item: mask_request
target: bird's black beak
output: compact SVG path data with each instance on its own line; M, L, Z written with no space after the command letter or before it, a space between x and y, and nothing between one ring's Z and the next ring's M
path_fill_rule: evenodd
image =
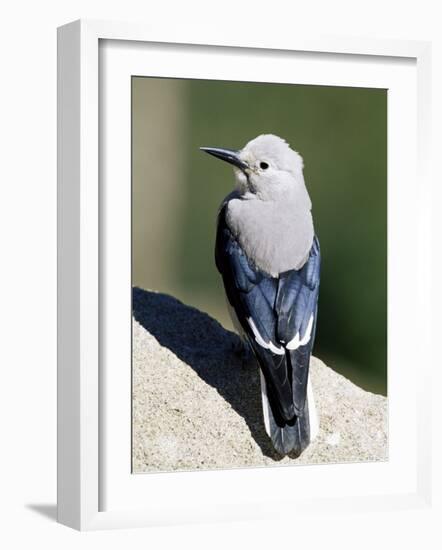
M246 163L240 159L239 155L239 151L229 150L229 149L206 147L200 147L200 151L201 150L205 152L229 163L235 166L240 169L244 172L248 167Z

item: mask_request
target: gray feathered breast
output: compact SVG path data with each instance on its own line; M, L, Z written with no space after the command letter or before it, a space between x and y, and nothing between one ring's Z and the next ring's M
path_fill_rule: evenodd
M290 197L285 200L271 201L264 201L252 196L250 198L242 197L228 197L226 203L227 208L226 217L227 224L248 258L257 268L272 276L276 277L281 273L294 269L299 270L306 261L313 242L314 234L313 222L310 210L304 201L298 201Z

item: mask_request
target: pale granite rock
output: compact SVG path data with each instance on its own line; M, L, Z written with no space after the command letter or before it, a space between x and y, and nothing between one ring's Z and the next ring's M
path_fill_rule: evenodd
M136 473L155 471L249 467L257 466L372 461L387 460L387 398L364 391L329 368L317 358L311 358L311 376L320 422L319 436L299 458L279 457L275 452L265 431L262 414L258 367L254 363L244 366L233 351L237 336L226 330L214 319L194 308L184 305L173 297L135 288L133 298L133 470Z

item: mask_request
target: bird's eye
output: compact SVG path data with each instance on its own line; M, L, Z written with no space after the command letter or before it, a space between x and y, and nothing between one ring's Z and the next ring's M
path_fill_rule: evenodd
M268 163L264 162L260 162L260 168L264 170L268 169L269 165Z

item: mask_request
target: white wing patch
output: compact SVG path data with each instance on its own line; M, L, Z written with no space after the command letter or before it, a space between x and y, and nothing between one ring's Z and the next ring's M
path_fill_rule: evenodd
M285 347L290 350L295 350L302 346L306 345L310 340L312 332L314 318L312 313L304 335L301 339L299 331L295 336ZM252 318L250 316L247 320L252 330L255 337L256 342L261 346L266 349L268 349L274 353L280 355L284 355L284 348L275 346L271 341L267 342L263 339L258 330Z
M283 347L278 347L274 345L271 341L267 342L263 339L258 330L252 318L250 316L247 320L252 330L255 337L256 342L261 346L266 349L268 349L274 353L282 356L285 352Z
M302 346L306 345L310 341L313 326L313 322L314 318L312 313L306 331L303 337L301 339L300 337L299 331L295 336L285 347L290 350L295 350Z

